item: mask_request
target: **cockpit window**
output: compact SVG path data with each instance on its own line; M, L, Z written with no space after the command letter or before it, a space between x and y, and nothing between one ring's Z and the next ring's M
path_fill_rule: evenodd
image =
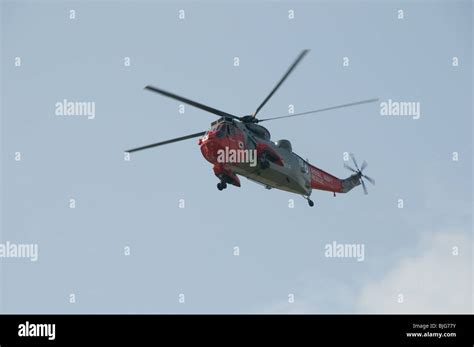
M219 137L224 137L225 135L226 129L225 129L227 126L223 124L219 124L218 126L217 124L216 131L216 136Z
M227 131L228 135L233 136L231 135L235 135L235 127L233 125L229 124L227 126Z

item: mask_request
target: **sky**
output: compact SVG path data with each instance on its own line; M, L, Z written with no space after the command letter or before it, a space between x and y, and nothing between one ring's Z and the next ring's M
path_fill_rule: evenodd
M33 244L38 246L38 259L0 257L0 312L9 313L456 313L473 312L472 239L472 2L468 1L336 1L170 2L134 1L1 1L1 140L1 243ZM215 116L189 106L180 114L178 102L143 90L148 83L236 115L252 114L303 48L312 50L260 112L261 118L286 115L290 104L299 112L373 98L420 103L421 117L380 115L380 102L266 123L273 140L289 139L295 152L327 172L344 179L351 173L343 168L345 152L369 163L366 173L377 181L365 196L360 187L334 198L330 192L313 191L314 208L310 208L302 197L285 192L265 189L242 177L242 187L218 191L211 165L202 157L196 139L135 153L128 162L123 157L126 149L208 129ZM95 117L56 115L56 104L64 100L95 103ZM324 249L334 243L364 245L364 259L327 257Z

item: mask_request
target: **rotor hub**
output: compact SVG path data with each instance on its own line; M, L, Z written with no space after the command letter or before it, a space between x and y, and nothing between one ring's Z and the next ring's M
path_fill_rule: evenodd
M258 123L258 119L252 115L247 115L240 118L240 120L244 123Z

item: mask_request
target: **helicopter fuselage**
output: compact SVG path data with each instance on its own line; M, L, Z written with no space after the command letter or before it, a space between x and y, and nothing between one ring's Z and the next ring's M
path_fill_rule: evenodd
M337 194L347 191L348 183L315 167L292 151L291 143L287 140L281 140L277 142L271 141L269 130L257 124L237 122L231 119L222 118L212 123L210 128L203 137L198 140L204 158L212 164L215 175L223 182L240 187L239 175L261 184L268 189L274 188L306 196L310 196L313 189L327 190ZM353 183L360 184L358 178Z

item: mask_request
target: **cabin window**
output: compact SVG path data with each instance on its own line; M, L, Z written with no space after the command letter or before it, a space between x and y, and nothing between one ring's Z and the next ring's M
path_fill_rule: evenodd
M309 171L308 164L303 159L299 158L300 166L302 174L303 173L307 174Z

